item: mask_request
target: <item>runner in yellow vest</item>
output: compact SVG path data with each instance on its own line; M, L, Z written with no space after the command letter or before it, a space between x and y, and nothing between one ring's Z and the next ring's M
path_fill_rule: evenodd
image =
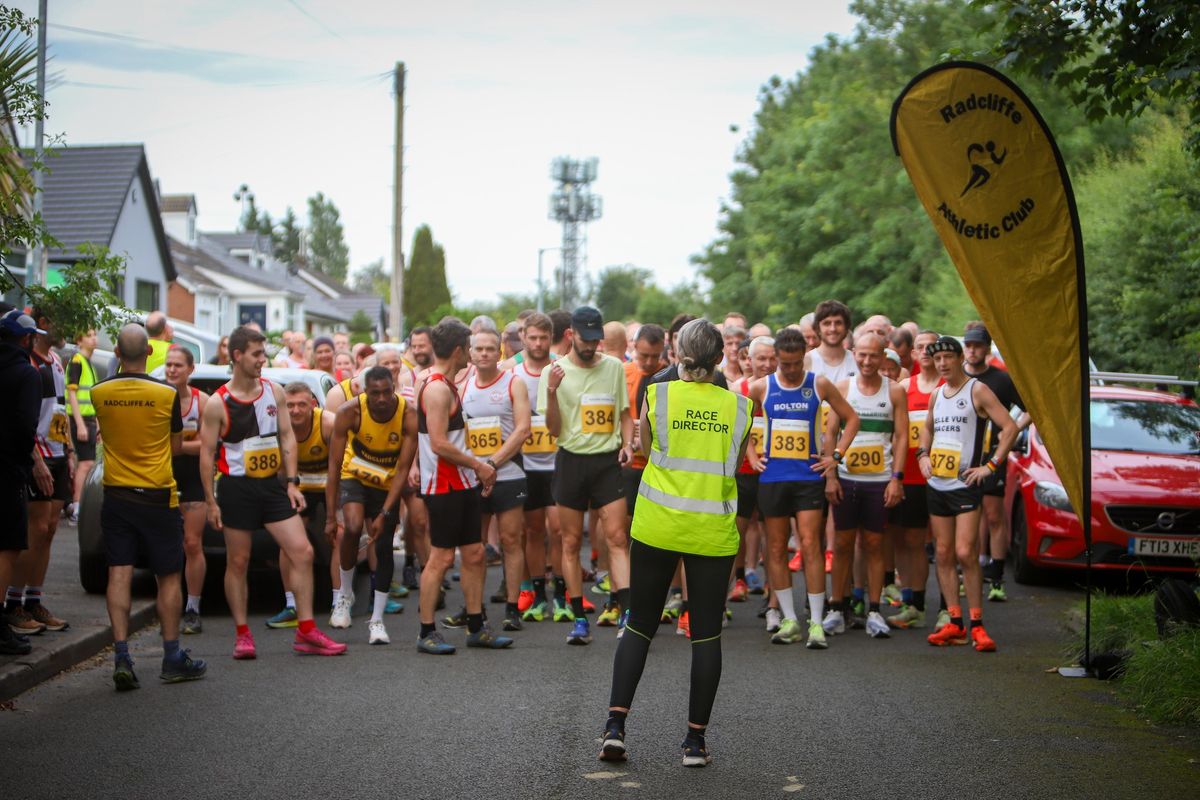
M738 496L735 476L744 456L753 413L750 399L711 384L725 344L720 330L704 319L688 322L673 339L681 380L649 385L640 417L641 451L649 459L641 481L631 532L630 557L630 615L616 653L608 719L600 759L611 761L625 760L624 726L659 620L660 610L679 561L683 560L688 581L692 663L687 735L683 743L685 766L704 767L710 760L704 738L721 673L721 633L726 588L740 543L735 520Z

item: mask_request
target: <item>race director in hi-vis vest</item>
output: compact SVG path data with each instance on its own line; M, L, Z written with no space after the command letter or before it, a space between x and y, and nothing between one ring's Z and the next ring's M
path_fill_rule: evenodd
M737 506L736 474L744 456L753 411L750 399L712 384L725 344L720 330L703 318L686 324L674 340L681 380L649 385L640 418L642 450L647 459L631 529L630 562L631 614L616 652L608 718L601 759L625 760L624 725L659 619L661 608L679 560L683 559L689 592L692 662L688 725L683 745L685 766L703 766L710 761L703 739L720 678L722 620L726 590L740 542L734 518Z

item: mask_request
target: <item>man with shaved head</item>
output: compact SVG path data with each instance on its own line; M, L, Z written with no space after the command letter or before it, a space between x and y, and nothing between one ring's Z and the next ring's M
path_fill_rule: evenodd
M628 343L626 330L624 324L618 321L609 321L603 325L603 338L600 351L624 362L627 360L627 353Z
M145 374L150 347L148 332L135 323L122 327L115 347L122 371L94 386L92 396L100 431L104 438L104 493L101 511L101 528L109 569L106 601L114 639L115 661L113 679L118 692L139 688L128 646L132 572L136 563L143 558L158 580L157 609L163 641L162 680L173 683L199 679L206 673L206 664L178 647L182 597L181 572L184 564L183 527L171 458L182 451L182 422L178 392L175 388Z

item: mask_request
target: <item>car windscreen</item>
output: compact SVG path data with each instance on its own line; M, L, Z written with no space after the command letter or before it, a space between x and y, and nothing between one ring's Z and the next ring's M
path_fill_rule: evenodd
M1200 407L1171 403L1108 399L1093 399L1090 404L1091 412L1092 449L1181 455L1200 453Z

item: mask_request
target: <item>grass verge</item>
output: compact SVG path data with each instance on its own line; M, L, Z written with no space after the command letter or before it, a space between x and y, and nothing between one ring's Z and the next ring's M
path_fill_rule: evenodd
M1200 630L1185 631L1163 640L1158 639L1154 618L1154 594L1130 596L1096 595L1092 601L1092 654L1124 650L1130 653L1124 674L1118 681L1119 693L1156 723L1200 727ZM1081 657L1083 652L1083 606L1081 602L1072 611L1073 647L1075 658Z

